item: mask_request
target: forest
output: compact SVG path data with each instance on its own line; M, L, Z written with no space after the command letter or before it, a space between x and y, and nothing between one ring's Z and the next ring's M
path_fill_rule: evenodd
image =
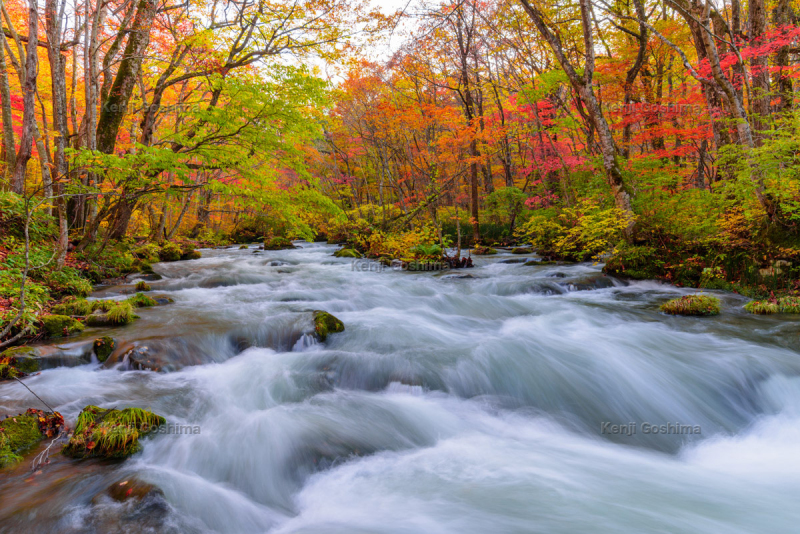
M606 273L634 279L660 279L682 286L732 290L768 300L795 293L800 273L800 11L790 0L735 0L720 5L699 0L584 0L550 3L527 0L470 0L408 3L391 10L357 0L261 0L244 2L141 0L1 0L4 46L0 52L0 99L2 103L2 192L0 196L0 305L4 346L41 331L41 318L59 299L88 296L93 283L148 269L153 261L199 256L195 248L259 242L272 249L295 239L343 243L358 256L405 260L490 253L498 246L530 245L547 261L604 261Z

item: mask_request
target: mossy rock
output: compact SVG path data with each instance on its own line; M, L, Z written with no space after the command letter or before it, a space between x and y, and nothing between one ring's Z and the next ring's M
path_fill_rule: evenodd
M76 458L124 458L141 450L140 438L153 432L166 422L164 418L152 412L138 408L112 409L103 409L92 405L84 407L77 420L74 431L69 441L61 450L64 455Z
M516 247L511 250L512 255L513 254L529 254L533 251L532 250L531 248L521 247Z
M94 313L86 317L86 324L93 327L116 326L124 325L129 323L138 317L133 312L133 307L130 299L123 301L106 300L98 302L98 306Z
M476 246L472 251L473 254L478 255L494 255L498 253L494 248L488 247Z
M95 340L93 344L93 351L99 362L105 362L113 351L115 347L115 342L113 338L109 336L103 336Z
M149 263L143 262L140 266L140 272L143 274L155 274L151 264Z
M0 356L0 380L5 380L24 377L29 374L40 370L40 365L36 355L36 351L31 347L21 346L7 349Z
M362 254L354 249L350 248L342 248L334 253L334 256L340 258L362 258Z
M660 306L661 311L673 315L696 316L705 316L718 315L720 311L720 302L718 298L711 296L699 294L701 295L688 295L668 301Z
M138 292L146 291L150 291L151 287L146 281L142 280L137 282L135 286L135 290Z
M186 252L181 256L181 260L190 260L199 259L202 257L202 253L196 250L192 250L188 252Z
M155 295L152 297L156 304L156 305L160 306L174 303L174 299L168 296L164 295Z
M239 245L239 250L245 250L249 248L249 246L245 244L244 244L240 246Z
M45 331L49 337L53 338L58 337L63 337L84 331L84 325L79 321L71 317L64 315L47 315L41 317Z
M148 307L155 306L158 304L156 300L149 296L142 293L136 293L135 295L126 299L133 307Z
M16 465L22 458L22 454L30 450L43 439L57 435L64 426L63 418L56 412L55 414L34 409L30 409L23 414L7 418L0 422L0 468Z
M172 243L165 243L161 248L159 252L159 257L161 261L166 262L172 262L180 260L183 252L178 244Z
M288 239L283 237L274 237L264 241L264 250L273 250L292 249L296 248L294 244Z
M317 310L313 314L316 336L320 342L324 342L329 334L344 332L345 327L341 320L340 320L328 312Z
M93 303L83 298L76 298L68 298L57 304L51 308L51 312L56 315L77 316L85 316L91 314L93 310Z

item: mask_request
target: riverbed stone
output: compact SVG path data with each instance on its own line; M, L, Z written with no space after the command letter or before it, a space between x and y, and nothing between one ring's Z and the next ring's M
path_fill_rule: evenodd
M64 315L46 315L41 318L45 331L49 337L66 337L70 335L82 332L85 326L79 321L71 317Z
M351 248L344 248L337 250L334 254L334 256L340 258L361 258L362 254L355 250Z
M341 320L329 313L321 310L317 310L313 312L315 328L315 333L317 338L320 342L324 342L329 334L344 332L345 328Z
M99 362L105 362L113 351L115 347L115 342L113 338L109 336L104 336L96 339L93 343L93 351Z
M275 250L292 249L296 248L294 244L288 239L283 237L274 237L264 241L263 248L264 246L264 250Z

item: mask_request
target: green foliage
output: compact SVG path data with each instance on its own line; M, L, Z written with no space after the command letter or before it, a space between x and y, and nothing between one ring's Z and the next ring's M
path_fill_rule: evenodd
M419 244L410 249L416 258L425 259L437 259L442 257L443 253L443 248L438 244L435 243L431 244Z
M24 228L26 217L25 201L23 197L12 192L0 191L0 238L10 237L20 241L24 240ZM30 219L28 228L29 240L35 242L54 237L57 232L53 219L48 212L51 205L42 203L36 207L32 201L28 209L33 210Z
M292 242L288 239L283 237L273 237L264 241L264 250L273 250L292 249L296 248Z
M27 327L32 327L34 332L36 331L37 315L43 311L50 299L50 294L47 287L28 278L25 285L25 308L16 328L21 329ZM7 299L8 307L0 313L0 323L5 325L19 313L21 281L22 272L18 269L11 268L0 270L0 298Z
M516 235L525 241L530 243L542 254L573 260L585 260L608 251L613 245L622 241L623 233L629 222L622 211L615 207L603 208L595 200L583 199L575 207L565 207L558 211L553 208L537 212L517 230Z
M779 307L776 302L766 301L755 301L748 302L743 308L750 313L761 315L774 314L779 312Z
M131 302L127 301L117 301L108 308L107 315L112 324L122 325L130 322L134 319L133 308Z
M485 202L485 208L488 221L498 224L510 224L511 220L523 209L525 201L527 197L521 190L515 187L501 187L487 196Z
M718 315L720 311L720 302L718 298L701 294L696 295L688 295L668 301L660 306L661 311L674 315L701 316Z
M132 251L133 257L149 264L160 261L160 247L154 243L148 243Z
M49 272L44 274L43 281L50 289L52 295L56 297L67 295L82 297L88 296L91 292L93 288L91 283L81 276L80 272L76 269L71 267L64 267L63 269Z
M11 466L22 460L21 454L28 450L41 440L43 437L40 431L37 417L28 413L7 418L0 422L0 468Z

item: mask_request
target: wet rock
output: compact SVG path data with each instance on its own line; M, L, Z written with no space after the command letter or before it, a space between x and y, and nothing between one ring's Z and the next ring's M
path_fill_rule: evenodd
M161 358L157 357L156 351L147 346L136 346L127 351L123 356L123 361L127 362L129 368L133 370L149 370L157 372L161 371L164 367L165 361Z
M508 264L523 264L527 262L528 260L524 258L512 258L510 259L502 260L497 263Z
M113 351L115 347L115 340L109 336L104 336L93 341L93 351L99 362L105 362Z
M562 283L563 286L569 291L583 291L609 288L615 285L614 280L610 277L600 274L588 276L576 280Z
M62 449L62 454L76 458L85 458L96 457L108 459L115 458L124 458L137 452L141 449L140 439L156 430L167 421L164 418L149 411L138 408L112 409L103 409L89 404L82 410L76 422L74 430L68 442Z
M283 237L274 237L268 240L265 240L264 245L264 250L275 250L292 249L296 248L294 244L288 239Z
M162 490L156 486L140 480L134 477L112 483L105 491L98 494L92 501L94 504L98 504L102 495L107 496L117 502L125 502L133 500L140 501L147 498L164 495Z
M472 249L472 254L479 255L494 255L498 253L496 249L489 247L477 246Z
M354 249L350 248L343 248L336 251L333 255L339 258L361 258L363 255Z
M165 295L157 295L152 297L156 304L160 306L174 303L174 299Z
M531 248L527 247L516 247L511 250L512 255L513 254L529 254L532 252Z
M343 323L339 319L327 312L319 310L313 311L313 316L315 328L315 333L317 338L320 342L324 342L329 334L338 333L344 331L345 328Z
M239 245L239 250L245 250L249 248L248 245L244 244L240 246Z
M0 360L6 359L11 362L13 367L24 374L28 374L58 367L70 367L87 364L91 362L92 347L90 342L79 342L63 345L45 345L14 347L6 350L0 356Z
M565 273L561 272L556 272L547 275L548 277L557 278L565 278L567 275Z
M79 333L84 330L84 325L79 321L68 316L62 315L48 315L41 318L45 331L49 337L53 338L58 337L66 337L70 335Z

